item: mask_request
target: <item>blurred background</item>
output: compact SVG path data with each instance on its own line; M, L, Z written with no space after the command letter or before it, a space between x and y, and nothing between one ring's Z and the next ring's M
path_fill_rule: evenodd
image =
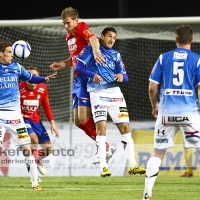
M195 0L187 1L163 0L162 1L158 0L102 0L98 1L90 0L69 0L65 1L61 0L52 1L46 0L37 0L33 1L21 0L16 1L12 0L10 1L3 1L1 7L0 20L7 19L25 19L46 18L51 17L60 16L61 11L66 7L71 6L76 8L79 12L81 18L129 18L152 17L164 17L187 16L199 16L199 11L200 1Z

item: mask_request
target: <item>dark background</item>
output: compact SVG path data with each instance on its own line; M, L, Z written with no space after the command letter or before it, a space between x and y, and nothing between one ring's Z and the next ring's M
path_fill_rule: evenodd
M61 11L65 8L71 6L78 10L80 18L124 18L175 17L198 16L200 13L200 3L191 1L187 3L175 0L160 1L154 0L105 0L98 1L90 0L67 0L69 1L53 0L49 1L45 0L36 1L26 0L8 1L1 2L0 16L0 20L38 19L43 18L60 17ZM148 95L148 77L157 58L161 53L175 48L175 44L173 40L168 40L141 38L128 39L124 38L116 41L114 48L120 52L126 65L127 72L129 76L129 82L120 85L126 100L131 120L153 120L151 113L151 107ZM12 28L14 27L0 27L0 39L8 39L14 42L20 39L28 41L32 49L31 56L27 59L21 60L20 63L25 66L29 66L33 64L39 67L41 75L45 75L50 74L49 65L56 61L58 62L69 57L65 39L65 33L60 32L55 35L50 31L43 30L38 27L38 30L26 27ZM69 121L69 115L71 110L70 105L71 102L69 98L71 94L69 89L70 83L70 79L65 77L70 77L70 70L64 70L59 72L59 78L52 81L48 82L50 100L54 115L56 121ZM174 31L175 25L169 27L155 26L150 25L146 30L149 34L153 29L153 33L169 30ZM200 43L197 43L192 46L194 51L200 53ZM199 32L199 26L197 26L195 32ZM137 27L142 32L144 27ZM41 112L43 119L45 119L43 112Z
M60 16L62 10L66 7L71 6L75 8L79 11L80 18L129 18L152 17L173 17L180 16L178 17L189 16L200 16L200 1L196 0L185 1L171 0L99 0L66 0L37 0L33 1L29 0L17 0L13 1L5 0L1 2L0 16L0 20L13 19L13 20L22 19L31 19L46 18L51 17Z

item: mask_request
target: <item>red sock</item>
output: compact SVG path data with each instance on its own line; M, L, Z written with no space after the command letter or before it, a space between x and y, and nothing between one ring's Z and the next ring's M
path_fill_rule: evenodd
M80 126L79 124L79 128L83 130L88 136L94 140L96 140L96 128L94 123L93 118L89 118L87 122L86 120L86 122L81 124Z
M39 160L38 158L39 161L43 159L49 155L49 153L47 153L44 149L40 149L39 151L38 149L38 156Z
M38 158L38 152L37 148L31 148L32 153L34 157L36 163L37 165L39 161Z
M87 135L95 141L96 139L96 128L94 123L93 118L89 118L87 122L86 120L86 122L81 124L80 126L79 124L79 128L83 130ZM106 151L108 151L109 147L109 145L106 141Z

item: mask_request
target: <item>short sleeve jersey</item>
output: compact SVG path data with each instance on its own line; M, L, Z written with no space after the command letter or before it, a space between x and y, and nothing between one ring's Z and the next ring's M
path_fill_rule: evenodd
M44 112L48 119L50 121L54 119L53 116L49 101L48 95L48 91L47 86L43 83L37 84L36 88L34 90L30 90L28 87L26 82L21 82L20 84L19 82L20 96L21 110L24 119L29 119L34 122L40 122L41 120L41 118L38 110L40 105L42 105Z
M67 33L66 36L66 40L72 60L73 67L77 66L76 65L76 57L86 46L86 45L90 43L89 38L94 35L89 29L86 23L82 22L79 22L75 30L71 33ZM75 72L76 75L79 73Z
M111 48L107 49L105 49L101 44L100 47L100 51L104 58L104 63L102 64L97 64L95 60L93 54L91 45L88 45L85 49L80 52L79 56L77 56L77 59L82 62L86 65L87 69L102 77L103 79L104 80L97 84L94 83L92 78L89 78L87 86L89 91L101 90L109 88L117 87L114 75L118 73L125 74L126 74L126 72L124 64L122 60L122 58L119 52Z
M176 48L178 49L161 54L157 60L149 78L149 81L156 82L154 83L160 84L160 95L159 110L159 114L168 116L170 115L179 116L188 115L192 113L197 112L198 108L198 90L197 85L200 84L200 55L197 54L188 49L182 48Z

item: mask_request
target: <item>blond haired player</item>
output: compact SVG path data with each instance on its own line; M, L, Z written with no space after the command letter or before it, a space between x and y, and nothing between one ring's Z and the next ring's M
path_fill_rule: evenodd
M88 78L79 74L76 70L76 57L82 50L86 45L90 43L92 47L95 60L99 63L103 62L103 57L99 50L99 41L97 37L91 32L85 22L79 22L79 18L78 11L71 7L67 7L62 11L61 16L64 26L67 32L66 35L66 40L70 53L70 57L66 60L62 61L58 63L54 63L50 65L50 68L56 71L61 69L67 67L73 66L74 70L74 73L76 77L74 81L72 94L73 98L74 121L75 125L84 131L91 139L96 140L96 131L93 119L91 115L91 107L89 94L87 91L87 82ZM106 143L106 147L107 163L112 156L115 151L115 147L112 146ZM95 164L99 163L99 159L96 153L96 157L93 163Z

